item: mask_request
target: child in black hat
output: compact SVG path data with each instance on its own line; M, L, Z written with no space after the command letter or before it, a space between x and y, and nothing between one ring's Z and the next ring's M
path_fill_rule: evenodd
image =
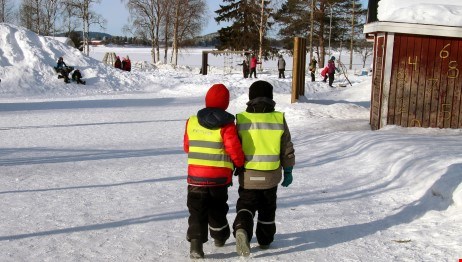
M265 81L256 81L249 87L249 98L246 111L238 114L236 122L244 153L246 157L244 168L234 174L239 176L239 197L236 208L237 214L233 226L233 233L236 239L236 249L239 256L250 256L250 242L253 234L254 218L257 213L256 237L260 248L267 249L273 241L276 231L275 216L278 185L283 178L282 186L287 187L292 183L292 170L295 163L295 155L290 133L283 113L275 111L275 103L273 99L273 86Z

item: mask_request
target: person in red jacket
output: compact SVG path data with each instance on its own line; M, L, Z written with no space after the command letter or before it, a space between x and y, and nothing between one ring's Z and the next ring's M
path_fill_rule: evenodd
M232 183L233 168L243 168L245 162L241 144L238 137L233 115L225 111L229 104L229 90L222 84L215 84L208 91L205 98L205 107L187 120L184 136L184 150L188 155L188 175L187 179L188 185L187 205L189 212L187 239L190 243L190 258L204 258L203 243L208 242L208 228L210 232L210 236L214 239L216 247L222 247L230 236L230 228L226 217L229 207L227 203L228 197L228 188Z
M122 65L122 69L126 71L131 71L131 62L128 56L125 57L127 58L123 58Z
M116 56L116 61L114 63L114 67L120 69L122 69L122 63L119 56Z
M250 78L252 78L252 73L254 76L254 78L257 78L256 74L256 70L257 64L261 64L262 63L258 61L255 55L252 55L251 59L250 60Z

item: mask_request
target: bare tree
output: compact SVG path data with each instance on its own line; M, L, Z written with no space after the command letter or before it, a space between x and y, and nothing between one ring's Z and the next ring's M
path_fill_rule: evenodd
M355 1L352 1L352 13L351 24L351 28L350 47L350 60L349 67L350 71L352 69L353 59L354 47L355 29Z
M74 7L78 10L78 17L82 19L83 28L82 33L83 35L84 53L89 56L89 38L90 26L94 24L101 26L99 27L104 29L104 25L106 22L104 18L97 14L92 11L91 8L92 4L96 3L100 4L101 0L73 0L68 3Z
M38 34L40 34L40 7L41 0L22 0L19 11L21 25L37 33Z
M78 10L72 4L72 0L65 0L60 4L60 8L62 11L62 19L64 30L67 34L68 36L73 32L75 31L77 27L81 26L79 21L76 18L78 14Z
M310 26L309 41L310 47L309 45L310 53L310 62L313 58L313 41L314 23L314 12L316 3L316 0L311 0L310 17Z
M172 48L173 48L171 61L173 65L177 65L178 59L178 53L181 42L185 39L189 37L193 37L199 34L201 30L204 23L205 16L206 10L206 4L204 0L176 0L174 9L175 13L173 28L173 40Z
M39 32L38 31L36 23L36 18L34 14L38 13L37 12L33 4L32 0L22 0L22 1L19 8L19 21L21 25L30 30L35 32Z
M364 69L366 65L365 64L368 58L368 57L372 56L373 52L373 46L372 42L367 42L367 40L363 38L356 41L355 50L361 57L361 59L363 63L363 67Z
M163 61L165 64L167 63L169 46L169 41L170 37L172 34L171 23L172 23L171 19L173 10L173 5L171 1L169 0L162 0L165 2L164 15L163 25L164 27L163 31L164 35L164 54Z
M13 10L14 6L12 1L10 0L0 0L0 22L11 22L13 19L14 14Z
M158 45L159 41L158 39L159 33L159 25L161 13L159 7L161 1L155 0L127 0L126 6L127 6L131 15L131 22L133 25L135 34L144 38L151 40L151 59L152 63L156 63L156 50L159 55Z
M36 22L37 34L41 35L41 12L42 0L32 0L32 1L34 5L34 9L36 13L35 15L36 17Z
M46 35L54 35L55 31L55 23L57 18L59 3L60 5L61 0L43 0L43 24L43 34Z
M175 1L174 14L173 34L173 41L172 48L173 50L171 58L171 62L175 65L177 65L178 57L178 48L179 38L178 34L180 25L180 6L183 2L187 2L189 0L177 0Z

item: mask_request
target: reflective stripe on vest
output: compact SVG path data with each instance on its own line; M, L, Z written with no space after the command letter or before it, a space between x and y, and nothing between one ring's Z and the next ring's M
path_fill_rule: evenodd
M262 113L252 113L244 112L237 115L237 126L240 139L241 138L243 150L245 154L245 168L257 170L276 170L280 165L280 148L281 138L284 131L284 116L282 112Z
M225 152L220 128L214 129L207 129L199 124L197 116L191 116L188 123L187 131L189 142L188 164L217 167L224 167L233 169L233 165L229 155Z

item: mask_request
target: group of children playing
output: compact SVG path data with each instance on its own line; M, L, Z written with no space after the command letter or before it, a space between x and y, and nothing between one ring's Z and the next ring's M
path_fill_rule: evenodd
M114 63L114 67L125 71L131 71L131 62L128 56L125 57L121 60L119 56L116 56L116 59Z
M57 60L57 65L55 69L58 74L58 79L59 79L63 78L65 83L70 83L69 75L73 70L72 76L72 80L79 84L81 84L85 85L86 83L87 82L82 80L82 75L79 69L75 69L75 71L73 66L67 66L63 59L63 57L59 57L58 62Z
M73 77L71 79L76 82L76 83L85 85L86 83L87 82L82 80L82 75L79 69L75 69L75 71L73 66L67 66L65 62L64 61L63 57L59 57L56 68L55 69L58 74L58 79L59 79L63 78L65 83L70 83L69 73L73 72L71 77ZM131 71L131 62L128 56L124 57L122 61L120 60L119 56L116 56L116 60L114 64L114 67L126 71Z
M333 82L335 78L335 73L340 71L335 65L335 58L333 55L328 61L328 65L321 70L321 75L323 78L322 82L326 82L329 78L329 86L332 87ZM243 66L243 77L248 78L250 72L250 78L252 78L252 72L256 79L256 65L261 64L253 54L250 60L250 66L248 61L243 59L243 63L237 64ZM309 64L309 69L311 77L311 81L315 83L315 78L317 70L317 61L313 57ZM285 70L285 61L281 54L278 60L278 64L279 78L285 78L284 72Z

